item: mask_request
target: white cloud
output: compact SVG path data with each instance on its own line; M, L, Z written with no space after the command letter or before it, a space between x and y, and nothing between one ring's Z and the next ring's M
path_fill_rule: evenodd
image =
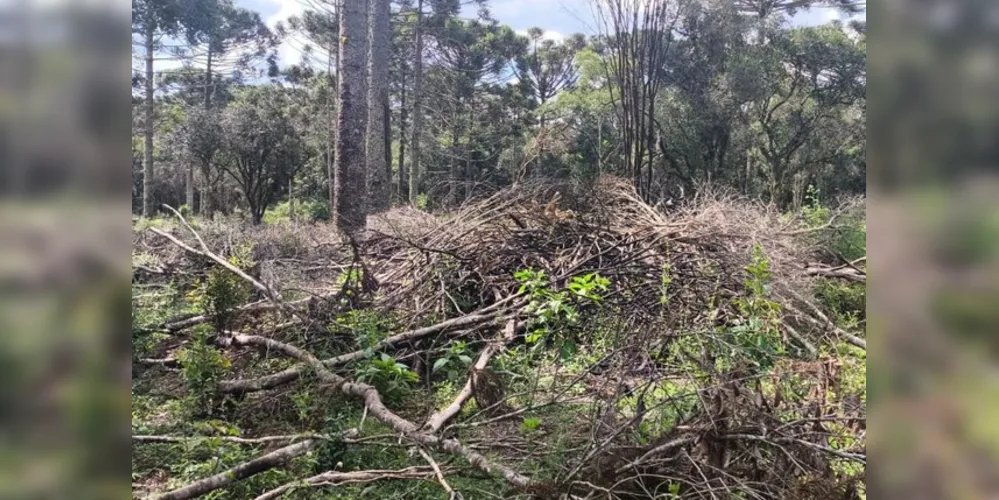
M566 37L565 35L557 31L549 30L545 30L542 36L542 39L547 40L552 40L556 42L562 42ZM524 36L528 36L528 30L518 30L517 34Z
M289 18L303 14L307 9L305 0L260 0L263 2L276 8L275 12L265 18L265 23L273 29L278 23L287 23ZM284 67L301 62L301 49L309 42L299 35L292 35L283 40L278 49L278 65Z

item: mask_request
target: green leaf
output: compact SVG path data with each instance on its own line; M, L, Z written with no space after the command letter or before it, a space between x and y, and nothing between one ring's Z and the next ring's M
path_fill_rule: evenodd
M449 360L448 358L441 358L437 360L436 360L432 368L432 372L435 373L446 366L448 364Z
M472 363L472 359L468 356L463 354L458 356L458 358L463 364L468 365Z

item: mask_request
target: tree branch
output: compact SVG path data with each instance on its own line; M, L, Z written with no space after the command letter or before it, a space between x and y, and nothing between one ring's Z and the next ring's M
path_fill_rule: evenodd
M287 462L294 458L305 454L313 448L317 442L312 439L293 444L279 449L205 479L200 480L178 489L163 494L150 496L150 500L184 500L196 497L221 488L233 483Z

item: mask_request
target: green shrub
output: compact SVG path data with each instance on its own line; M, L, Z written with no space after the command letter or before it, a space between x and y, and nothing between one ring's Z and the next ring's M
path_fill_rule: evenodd
M858 210L841 215L834 224L817 232L812 235L813 243L839 256L851 261L866 255L866 217L863 211ZM802 209L802 215L807 226L815 228L821 227L828 223L833 215L833 211L819 201L818 193L814 186L809 186L805 205Z
M231 271L221 266L214 266L209 271L204 281L190 293L190 300L199 307L203 314L211 318L211 323L217 333L221 333L228 328L233 317L235 309L248 301L250 294L250 285L244 280ZM250 263L244 258L236 256L229 259L230 263L237 267L248 268Z
M209 343L212 333L209 326L200 325L195 328L194 337L189 346L180 350L177 357L183 368L183 374L188 390L188 395L192 399L190 407L196 413L200 414L204 412L211 414L213 409L218 405L217 384L224 379L230 368L230 361L216 348Z
M746 291L745 296L736 298L734 302L741 315L740 321L729 330L732 337L732 344L742 352L731 353L735 355L742 354L757 366L770 367L775 359L784 352L780 330L780 304L770 299L770 281L771 275L770 264L759 244L754 246L750 265L745 268L747 274L744 284Z
M295 205L295 220L308 222L327 221L330 219L330 215L328 203L322 200L307 200L296 200ZM266 210L263 219L263 223L272 224L289 221L291 220L291 208L289 202L285 201L277 204L271 207Z
M387 400L400 400L409 394L412 385L419 381L419 376L413 372L404 364L399 362L394 358L384 353L377 356L369 350L365 354L365 359L356 370L356 378L359 382L368 383L376 387Z

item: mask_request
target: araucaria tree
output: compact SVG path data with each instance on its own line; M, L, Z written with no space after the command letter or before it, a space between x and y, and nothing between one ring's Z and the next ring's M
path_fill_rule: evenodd
M340 29L338 101L336 128L337 132L334 165L334 183L333 218L338 229L348 235L366 227L367 175L365 147L367 120L367 106L365 76L368 50L367 35L367 0L344 1L340 10Z
M368 115L366 153L367 158L369 206L372 212L382 211L388 208L391 198L390 172L391 168L391 150L389 94L389 55L391 43L391 30L389 22L390 0L369 0L369 25L370 51L368 65L369 84L368 95Z
M290 117L291 101L275 87L259 88L249 87L222 113L223 149L225 153L219 166L236 181L244 195L254 224L260 223L266 209L278 196L306 159L307 153L304 144Z

